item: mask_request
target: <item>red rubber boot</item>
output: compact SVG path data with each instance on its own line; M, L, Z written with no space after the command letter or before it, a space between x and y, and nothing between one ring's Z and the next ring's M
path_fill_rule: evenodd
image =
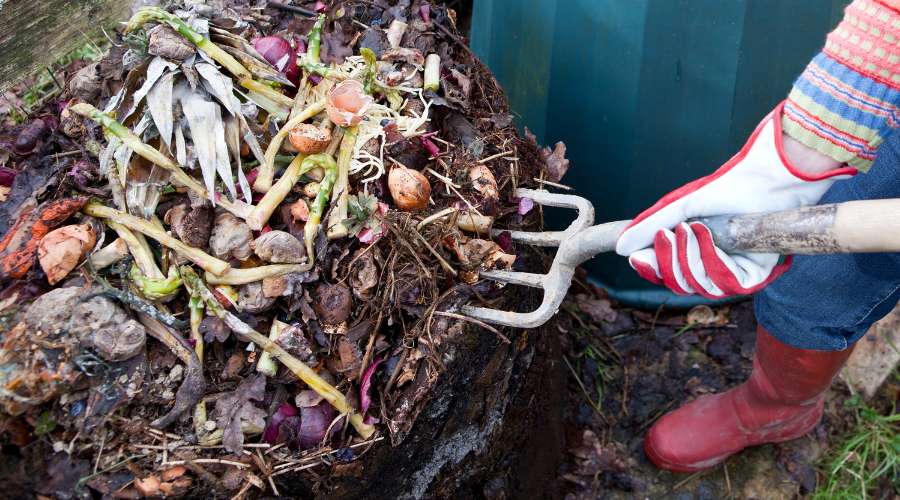
M786 441L800 437L815 427L822 415L825 391L852 351L852 347L843 351L828 352L798 349L780 342L759 326L752 374L746 382L722 394L703 396L662 417L650 430L645 440L645 453L658 467L679 472L693 472L717 465L733 454L749 446Z

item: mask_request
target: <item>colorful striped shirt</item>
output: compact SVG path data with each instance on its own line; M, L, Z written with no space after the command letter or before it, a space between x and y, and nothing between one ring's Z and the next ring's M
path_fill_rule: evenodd
M900 124L900 0L855 0L847 8L842 22L827 37L824 49L810 63L794 84L784 108L783 127L787 134L806 145L831 157L864 171L872 165L877 148Z

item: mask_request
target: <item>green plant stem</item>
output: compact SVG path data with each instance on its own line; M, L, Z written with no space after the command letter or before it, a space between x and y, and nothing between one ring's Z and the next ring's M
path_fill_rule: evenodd
M141 9L131 18L126 27L125 34L149 22L165 23L231 73L242 87L260 94L284 107L289 108L292 100L270 86L253 80L252 73L230 54L207 38L198 33L178 17L158 7L146 7Z
M337 81L347 79L347 75L331 69L320 61L321 34L325 19L325 14L320 14L316 22L308 35L308 45L305 57L298 61L299 66L307 72L319 75L323 77Z
M309 217L306 223L304 234L306 242L308 262L313 262L314 258L312 251L315 235L320 224L321 216L330 197L334 182L326 183L330 170L333 176L337 167L334 159L326 153L320 153L304 157L299 154L287 168L282 176L274 186L268 190L263 198L245 220L252 230L260 230L267 222L276 208L284 199L302 175L315 168L322 168L326 175L320 183L316 199L310 208Z
M301 112L297 113L288 120L271 140L265 152L265 163L259 167L258 174L253 186L253 189L258 192L267 193L272 186L274 175L274 168L275 160L283 142L293 128L325 110L326 105L324 99L310 105Z
M265 375L268 377L274 377L277 372L277 363L272 359L272 355L268 352L263 352L260 356L257 364L256 371ZM273 319L268 339L274 342L276 341L281 331L289 325Z
M320 14L318 17L316 22L308 35L307 60L311 63L318 64L320 61L321 34L324 24L326 18L325 14Z
M350 163L357 140L357 126L345 128L338 155L337 168L337 177L332 190L337 196L336 203L330 214L327 227L327 235L330 240L346 237L349 231L343 222L348 218L349 176Z
M301 264L276 264L266 265L249 268L231 268L225 274L217 275L208 272L205 276L207 283L214 285L241 285L256 282L268 278L281 276L292 273L296 273L308 271L312 268L311 260L307 259L307 263Z
M204 360L204 339L199 329L204 316L204 303L202 299L193 295L189 300L190 318L190 333L194 343L194 351L202 368ZM195 406L193 413L193 423L196 436L201 436L206 433L205 424L207 420L207 410L205 402L202 398Z
M126 243L135 263L144 276L152 278L165 278L156 263L153 255L147 246L128 228L121 224L111 221L107 221L107 225L117 233L122 240Z
M350 423L363 438L369 438L375 431L373 426L364 422L362 415L355 412L343 393L322 378L308 366L290 354L266 336L260 333L220 306L218 302L206 285L190 266L182 266L181 273L186 284L193 294L197 294L203 299L209 312L223 320L234 333L255 344L291 370L300 379L332 405L338 412L347 416Z

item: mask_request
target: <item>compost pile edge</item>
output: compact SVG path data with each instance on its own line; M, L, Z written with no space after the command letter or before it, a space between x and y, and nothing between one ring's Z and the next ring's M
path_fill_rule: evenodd
M66 70L66 87L27 117L0 117L0 166L2 174L0 281L0 413L6 482L44 495L125 497L266 495L419 498L530 492L553 477L561 450L560 422L562 387L557 340L549 332L499 329L469 319L458 312L464 303L522 311L536 307L540 294L479 278L486 269L541 270L545 256L491 229L536 230L542 226L540 206L514 196L515 189L556 187L567 167L564 146L541 149L531 137L519 138L501 87L458 35L454 10L420 0L353 1L280 3L192 2L139 10L111 40L110 50L100 61L78 61Z

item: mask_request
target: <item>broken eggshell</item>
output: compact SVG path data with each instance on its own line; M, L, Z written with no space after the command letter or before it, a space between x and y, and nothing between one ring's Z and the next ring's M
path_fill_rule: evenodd
M372 97L366 94L362 83L356 80L349 79L342 82L332 88L326 95L326 109L327 115L332 122L343 127L357 126L373 103Z
M295 127L290 131L289 138L290 142L299 153L307 155L319 153L325 150L331 141L332 135L330 130L326 128L320 128L312 124L301 123Z

